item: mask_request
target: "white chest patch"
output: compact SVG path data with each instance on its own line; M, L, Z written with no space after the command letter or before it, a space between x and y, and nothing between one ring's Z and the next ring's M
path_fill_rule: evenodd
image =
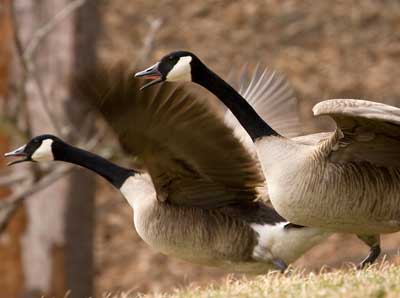
M139 211L140 207L150 201L149 198L155 197L155 191L150 178L147 174L137 174L127 178L123 184L120 188L120 191L125 198L133 209Z
M53 140L49 139L45 139L47 140L43 140L41 144L32 155L31 158L32 160L40 162L43 161L53 161L54 159L53 153L52 150L52 146Z
M190 56L184 56L186 57L181 57L171 70L169 72L167 75L166 80L169 81L190 81L192 80L191 73L191 67L190 62L192 61L192 57Z
M132 177L128 177L120 188L120 191L122 194L126 199L132 208L134 207L134 204L135 198L138 193L138 179L134 179L136 178L133 176Z

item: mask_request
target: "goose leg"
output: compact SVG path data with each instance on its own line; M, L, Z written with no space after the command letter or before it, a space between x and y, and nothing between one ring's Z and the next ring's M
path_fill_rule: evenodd
M282 273L283 273L287 270L288 266L284 260L280 258L273 256L269 250L269 249L264 246L260 245L258 245L254 248L253 255L254 260L261 262L265 262L270 264L272 263L275 267L277 269Z
M371 264L378 258L381 252L380 243L380 237L379 235L365 236L357 235L357 237L370 247L369 253L365 259L357 266L357 269L362 269Z
M283 260L279 258L276 258L272 260L273 265L282 273L283 273L287 270L288 266Z

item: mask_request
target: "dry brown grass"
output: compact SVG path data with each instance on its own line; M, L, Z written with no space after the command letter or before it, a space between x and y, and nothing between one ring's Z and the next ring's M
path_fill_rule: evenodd
M224 297L237 298L310 298L337 298L341 297L352 298L396 298L400 296L400 267L386 263L372 267L364 271L358 271L354 269L350 269L336 270L332 272L322 272L318 274L312 273L292 272L292 274L285 276L276 272L269 273L269 274L251 279L242 279L238 280L230 279L226 279L222 284L205 287L190 287L186 289L177 290L171 294L156 294L143 296L143 298L220 298ZM129 298L138 296L127 294L120 294L116 296L109 295L109 298Z

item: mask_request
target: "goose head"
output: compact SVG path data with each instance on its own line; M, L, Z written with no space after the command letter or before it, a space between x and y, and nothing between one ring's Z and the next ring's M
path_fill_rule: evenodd
M15 157L20 158L9 163L8 165L11 165L23 162L30 161L40 162L45 161L51 161L55 160L54 145L58 143L64 143L59 139L52 135L41 135L33 138L26 144L10 152L4 154L5 157Z
M136 73L134 77L142 77L147 78L152 80L144 85L141 90L164 81L171 82L184 81L189 82L193 81L193 76L197 68L202 65L201 61L193 53L186 51L175 51L165 56L158 62L152 66L142 71Z

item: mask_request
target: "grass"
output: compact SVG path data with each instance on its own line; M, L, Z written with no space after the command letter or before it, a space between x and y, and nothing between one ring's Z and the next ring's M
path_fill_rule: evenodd
M289 275L284 275L274 272L268 274L263 276L238 280L228 279L224 283L203 288L195 287L190 287L186 289L177 290L173 293L169 294L157 294L141 296L147 298L251 298L328 298L337 298L341 297L352 298L396 298L400 297L400 267L386 263L371 267L363 271L358 271L354 269L348 269L336 270L332 272L310 273L293 272ZM114 298L133 297L128 295L121 295Z

